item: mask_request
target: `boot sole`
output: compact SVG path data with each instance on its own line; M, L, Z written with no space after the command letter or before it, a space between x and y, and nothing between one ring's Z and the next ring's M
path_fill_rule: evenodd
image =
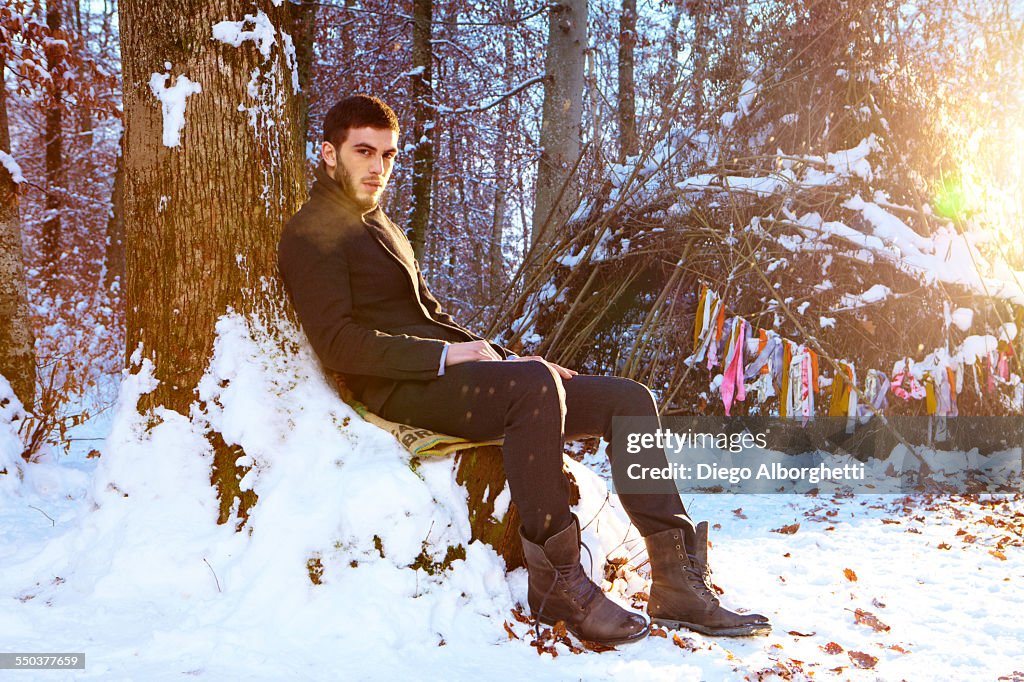
M769 634L772 628L770 623L757 623L744 626L717 628L713 628L694 623L660 618L654 618L651 623L671 629L688 629L709 636L716 636L739 637L765 635Z
M607 646L618 646L631 644L641 641L647 637L650 631L650 622L643 630L628 638L612 640L600 640L590 639L582 636L573 628L566 624L566 630L575 637L580 640ZM551 621L544 619L537 619L540 623L551 626L555 625L558 621Z

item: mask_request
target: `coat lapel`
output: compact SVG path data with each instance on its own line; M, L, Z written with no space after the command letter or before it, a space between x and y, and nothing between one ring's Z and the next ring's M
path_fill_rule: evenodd
M381 245L391 258L395 260L405 273L414 293L418 305L426 318L435 321L423 304L418 282L419 278L416 270L414 253L408 240L390 220L386 217L381 209L378 207L364 216L363 223L368 231Z

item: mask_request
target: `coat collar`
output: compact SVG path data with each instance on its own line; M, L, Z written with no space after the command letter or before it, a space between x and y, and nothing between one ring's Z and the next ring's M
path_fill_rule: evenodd
M326 172L322 164L316 168L312 192L321 196L344 211L348 215L362 223L367 231L384 249L388 254L404 271L412 288L418 304L428 319L433 319L423 305L419 289L419 279L415 263L414 253L408 240L398 227L394 225L378 205L366 211L354 203L351 199Z
M352 200L341 188L335 180L328 175L322 163L316 169L314 174L315 180L312 190L313 194L319 194L352 216L361 219L370 214L380 211L379 205L369 210L365 210L355 204Z

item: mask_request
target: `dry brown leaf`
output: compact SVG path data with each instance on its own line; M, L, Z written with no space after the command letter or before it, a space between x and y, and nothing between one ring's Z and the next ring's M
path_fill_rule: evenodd
M798 531L800 527L800 522L788 525L786 525L776 529L772 529L771 533L772 532L776 532L782 534L794 534Z
M510 640L515 639L520 639L515 633L507 620L504 623L504 627L507 633Z
M806 633L802 633L791 629L788 633L790 635L800 637L810 637L816 635L816 632Z
M1007 558L1003 552L998 550L989 550L989 553L994 557L1004 562Z
M873 614L858 608L854 611L855 620L858 624L867 625L877 632L888 631L891 629L888 625L881 621Z
M866 669L870 669L874 667L878 660L878 658L863 652L853 651L849 651L848 656L856 667Z
M943 542L938 545L939 550L947 550L951 549L951 545L947 543Z
M650 630L649 635L654 637L667 638L667 631L660 628L655 627Z
M586 640L581 640L581 642L587 650L593 651L598 653L610 651L616 651L615 647L599 643Z
M851 569L845 568L843 572L847 580L855 583L858 579L857 574Z
M894 645L887 647L891 650L898 652L902 654L908 654L912 652L897 644L898 645Z
M525 614L521 608L514 608L511 612L516 621L520 622L519 623L528 625L532 624L531 618Z
M687 651L696 651L697 647L693 640L686 638L682 638L677 634L673 634L673 641L676 646Z
M743 519L747 519L748 517L743 513L743 509L742 508L739 508L732 510L733 512L738 518Z
M836 655L843 652L844 648L836 642L828 642L825 646L819 647L826 653L832 655Z

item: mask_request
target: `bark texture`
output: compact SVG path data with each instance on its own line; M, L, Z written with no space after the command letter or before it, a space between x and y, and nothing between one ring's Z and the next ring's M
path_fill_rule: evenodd
M0 163L0 373L9 381L16 396L29 411L33 408L35 384L34 340L30 322L22 244L18 192L18 186L5 166ZM0 150L10 154L10 145L5 88L0 86ZM0 75L4 69L3 58L0 54Z
M536 202L533 220L532 240L535 257L546 252L560 226L566 222L578 198L578 189L570 178L570 173L580 154L581 126L588 9L586 0L564 0L551 7L549 14L549 40L546 58L546 79L541 136L542 151L538 168Z

